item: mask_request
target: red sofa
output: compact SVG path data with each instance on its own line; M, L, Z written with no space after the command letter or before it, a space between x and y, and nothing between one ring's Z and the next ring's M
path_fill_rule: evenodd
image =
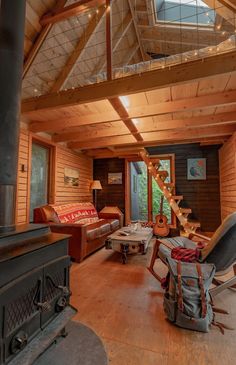
M73 204L55 205L46 205L34 209L34 223L46 223L50 225L51 231L61 233L71 234L71 237L69 241L69 254L76 262L80 262L88 255L104 245L106 237L117 229L119 229L122 221L121 212L113 213L101 213L100 217L92 203L71 203Z

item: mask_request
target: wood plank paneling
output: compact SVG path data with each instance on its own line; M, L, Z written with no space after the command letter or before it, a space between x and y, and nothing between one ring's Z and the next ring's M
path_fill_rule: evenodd
M82 154L78 154L59 145L56 148L56 162L55 166L56 170L55 177L55 199L53 199L56 204L62 204L72 202L77 202L92 201L92 195L90 189L90 184L93 179L93 159ZM30 152L32 135L27 130L21 130L19 147L18 168L17 198L16 213L16 223L21 224L26 223L28 219L27 208L28 210L30 195L30 189L28 189L28 185L30 182ZM77 169L79 170L79 187L64 186L64 171L65 167ZM22 165L24 165L24 171L22 171Z
M121 211L125 214L125 159L112 158L110 159L98 159L94 160L94 179L100 180L102 186L102 190L97 190L97 207L99 211L105 206L118 206ZM119 185L108 185L108 172L122 172L123 183Z
M219 152L220 170L220 183L221 205L221 218L224 219L228 215L236 210L236 132L222 147Z
M150 155L155 154L167 154L174 153L175 157L176 195L184 195L184 200L179 205L183 207L191 208L193 213L188 217L195 219L201 223L201 229L204 231L214 231L221 224L220 215L220 198L219 175L219 171L218 152L219 146L201 146L198 144L193 144L189 145L178 145L148 148ZM187 180L187 158L207 158L207 179L199 181Z

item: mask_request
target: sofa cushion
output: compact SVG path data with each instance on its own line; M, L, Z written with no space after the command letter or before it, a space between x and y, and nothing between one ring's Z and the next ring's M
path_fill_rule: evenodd
M103 236L104 235L107 234L111 232L111 227L109 222L102 224L100 228L101 228L101 232Z
M109 223L111 227L111 229L112 231L118 229L119 229L120 225L120 223L118 219L107 219L107 220Z
M85 202L87 203L75 203L60 205L54 205L52 206L55 211L56 212L59 219L60 223L76 223L85 224L97 222L99 220L97 212L93 204L89 202Z
M97 238L99 238L102 234L101 227L97 227L89 230L87 230L86 237L88 241L92 241Z

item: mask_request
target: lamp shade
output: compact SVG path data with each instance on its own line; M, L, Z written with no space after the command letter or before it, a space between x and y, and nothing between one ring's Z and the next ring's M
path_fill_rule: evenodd
M91 184L91 190L101 190L102 188L101 184L99 180L94 180Z

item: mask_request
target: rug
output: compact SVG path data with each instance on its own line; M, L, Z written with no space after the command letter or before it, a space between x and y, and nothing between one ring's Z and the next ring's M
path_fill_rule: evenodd
M103 344L101 340L92 329L78 322L70 321L66 328L68 333L67 337L63 338L59 338L56 342L49 347L47 351L42 354L34 363L34 365L103 365L108 365L108 360L107 355Z

